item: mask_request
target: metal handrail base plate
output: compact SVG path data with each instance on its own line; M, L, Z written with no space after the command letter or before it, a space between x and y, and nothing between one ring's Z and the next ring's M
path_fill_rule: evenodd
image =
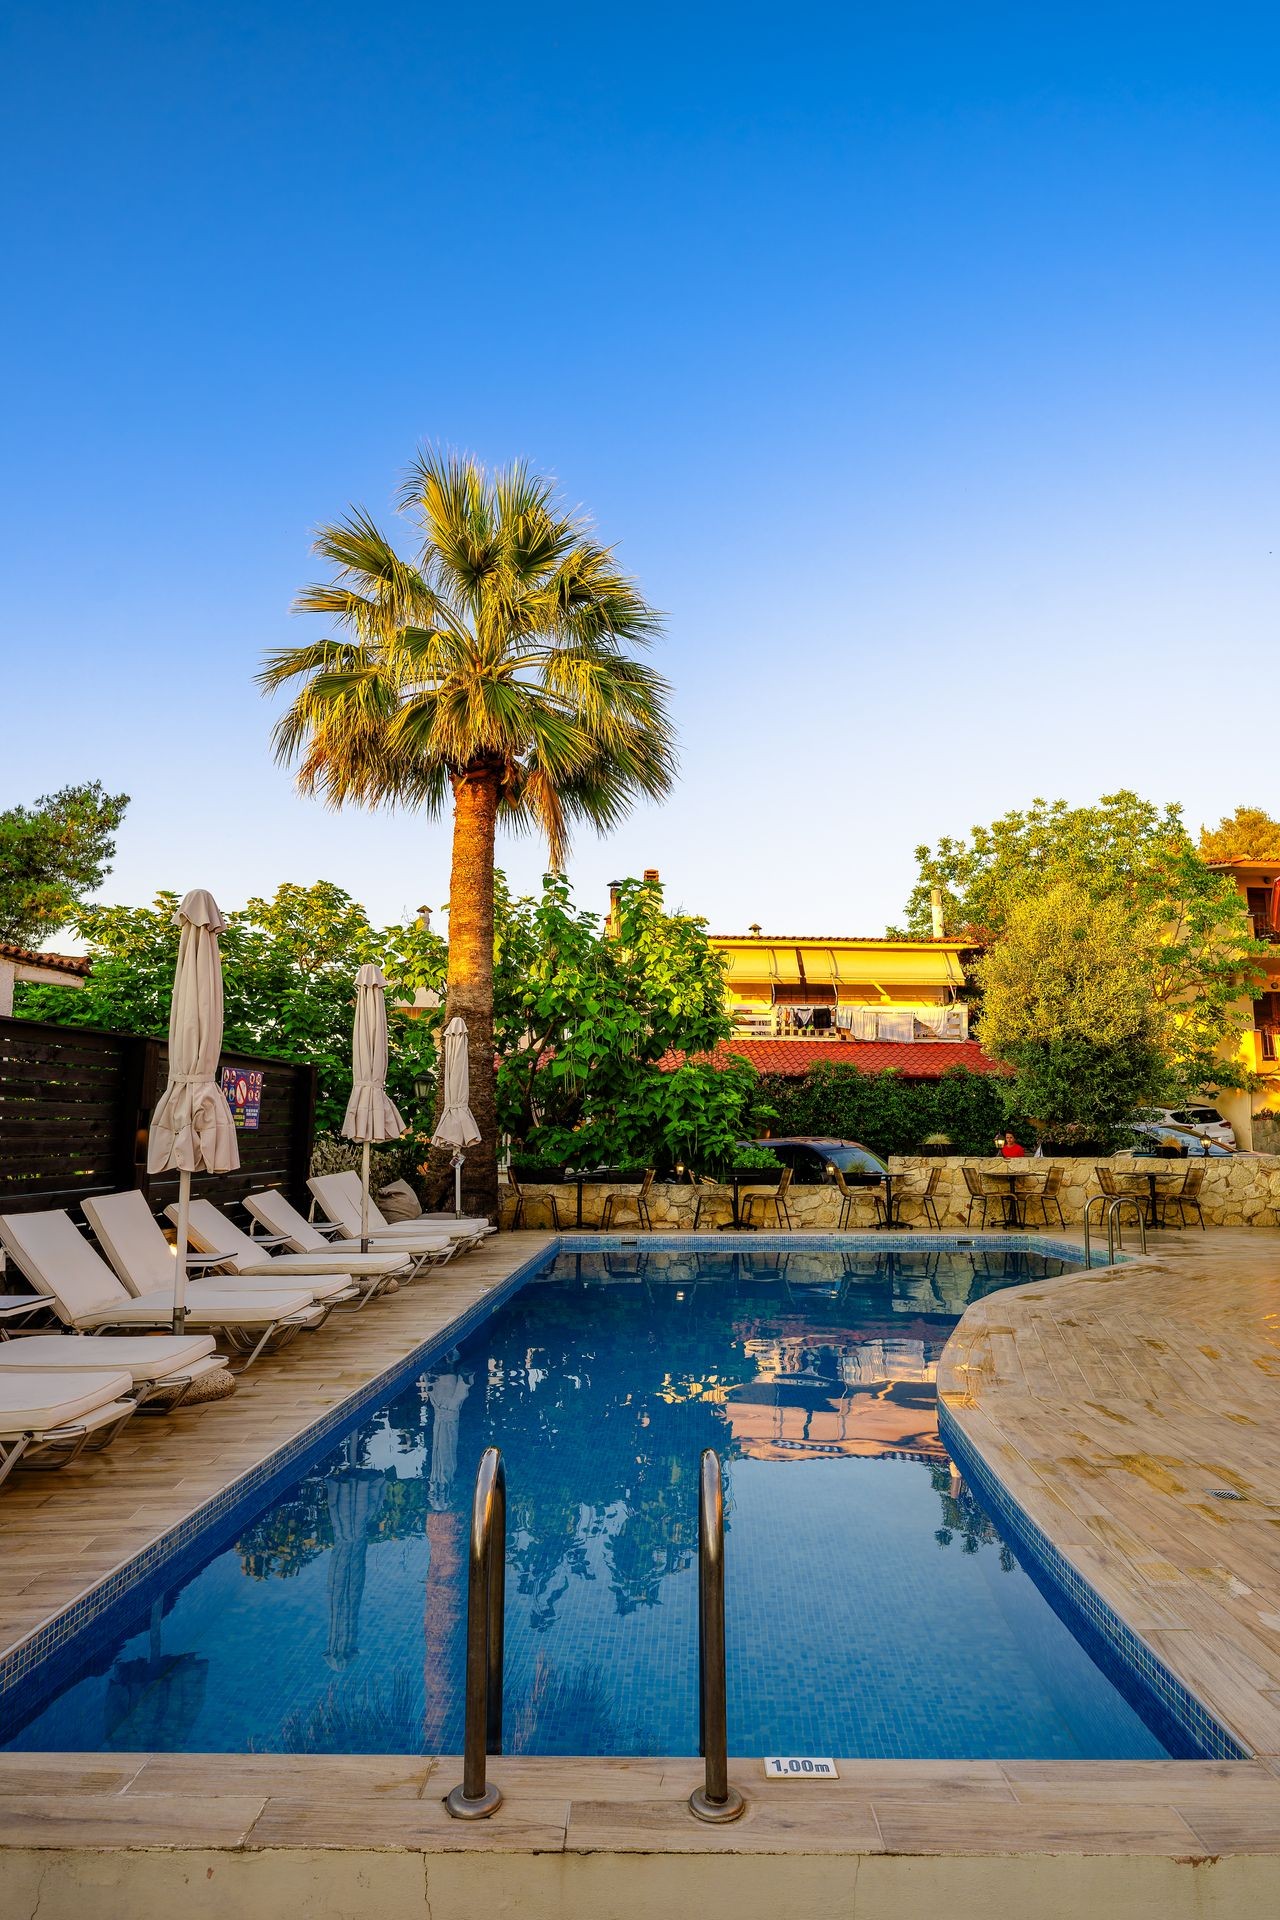
M502 1803L503 1796L499 1788L491 1782L486 1785L484 1793L475 1799L468 1798L461 1784L456 1787L445 1797L444 1804L450 1815L458 1819L471 1820L485 1819L495 1813Z
M741 1793L730 1784L726 1800L719 1802L708 1799L704 1786L699 1785L692 1793L688 1802L691 1813L700 1820L710 1823L726 1823L737 1819L745 1812L747 1803Z

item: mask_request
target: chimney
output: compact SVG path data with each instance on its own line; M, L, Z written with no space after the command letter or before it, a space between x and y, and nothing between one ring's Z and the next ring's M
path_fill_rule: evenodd
M656 886L660 885L660 875L658 869L643 869L643 884L650 885Z
M609 907L605 929L608 936L616 938L619 931L619 915L618 904L622 881L614 880L609 883Z
M431 910L429 906L423 905L417 909L417 927L424 932L430 932Z
M762 931L761 923L751 923L748 928L748 933L753 937L760 938Z
M943 897L943 889L936 885L930 888L930 900L932 927L932 939L941 941L945 936Z

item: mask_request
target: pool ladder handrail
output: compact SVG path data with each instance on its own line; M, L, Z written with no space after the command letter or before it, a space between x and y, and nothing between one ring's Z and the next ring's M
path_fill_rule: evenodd
M704 1782L692 1792L688 1805L694 1816L705 1822L724 1823L738 1818L746 1808L742 1794L728 1782L727 1741L727 1701L724 1594L724 1511L722 1466L718 1454L711 1448L701 1454L699 1496L699 1751L704 1757Z
M1084 1215L1084 1245L1086 1269L1091 1269L1090 1210L1095 1203L1105 1207L1108 1244L1108 1265L1114 1264L1116 1249L1123 1251L1122 1222L1118 1216L1125 1205L1132 1205L1135 1209L1139 1228L1141 1253L1147 1252L1145 1207L1136 1194L1109 1195L1102 1193L1091 1197L1086 1204Z
M474 1820L491 1816L502 1803L501 1790L486 1779L486 1755L502 1751L506 1534L506 1492L504 1463L497 1447L485 1448L476 1476L470 1543L467 1618L467 1647L463 1781L446 1796L444 1805L454 1818Z

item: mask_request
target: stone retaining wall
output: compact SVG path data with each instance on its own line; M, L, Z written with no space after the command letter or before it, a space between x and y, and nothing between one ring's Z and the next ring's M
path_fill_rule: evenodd
M1188 1162L1117 1155L1108 1159L1027 1159L1024 1172L1037 1184L1050 1166L1060 1165L1065 1176L1059 1196L1066 1225L1080 1226L1087 1200L1100 1192L1095 1170L1099 1164L1119 1175L1156 1172L1161 1187L1173 1188L1190 1164L1205 1168L1201 1202L1207 1225L1275 1227L1280 1224L1280 1155L1242 1154L1223 1159ZM968 1220L969 1195L962 1170L968 1165L984 1172L1008 1171L1009 1163L998 1157L929 1159L895 1155L889 1164L901 1176L902 1216L907 1225L926 1224L918 1201L911 1197L936 1167L941 1177L935 1204L944 1230L978 1224ZM714 1228L730 1218L732 1195L730 1187L696 1189L685 1184L655 1184L648 1203L655 1230L690 1232L699 1194L704 1195L700 1228ZM793 1186L787 1200L795 1227L832 1231L839 1223L840 1197L835 1188ZM575 1189L571 1186L525 1185L526 1225L539 1227L552 1225L547 1199L556 1197L563 1226L574 1225ZM598 1223L606 1195L617 1194L615 1225L635 1227L634 1186L599 1185L584 1189L584 1225ZM851 1229L874 1225L873 1192L863 1189L855 1208ZM510 1225L515 1203L508 1197L503 1204L503 1225ZM1030 1224L1041 1225L1038 1207L1029 1214ZM988 1209L989 1224L998 1224L998 1209ZM1058 1224L1056 1211L1050 1207L1050 1226ZM772 1225L772 1208L765 1217Z

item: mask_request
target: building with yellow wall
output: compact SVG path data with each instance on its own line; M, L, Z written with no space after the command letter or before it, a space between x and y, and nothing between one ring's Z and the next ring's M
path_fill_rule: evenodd
M1235 859L1209 862L1215 871L1231 875L1251 923L1254 937L1267 943L1268 952L1256 963L1265 980L1254 996L1241 1000L1240 1008L1249 1022L1239 1041L1238 1060L1258 1079L1253 1091L1222 1090L1215 1103L1233 1128L1239 1148L1280 1151L1280 861ZM1259 1119L1263 1115L1275 1115L1274 1119Z
M750 1037L897 1041L966 1040L965 959L974 951L970 943L943 939L916 941L828 935L766 935L756 926L743 935L710 935L711 945L725 958L727 1007L741 1035Z

